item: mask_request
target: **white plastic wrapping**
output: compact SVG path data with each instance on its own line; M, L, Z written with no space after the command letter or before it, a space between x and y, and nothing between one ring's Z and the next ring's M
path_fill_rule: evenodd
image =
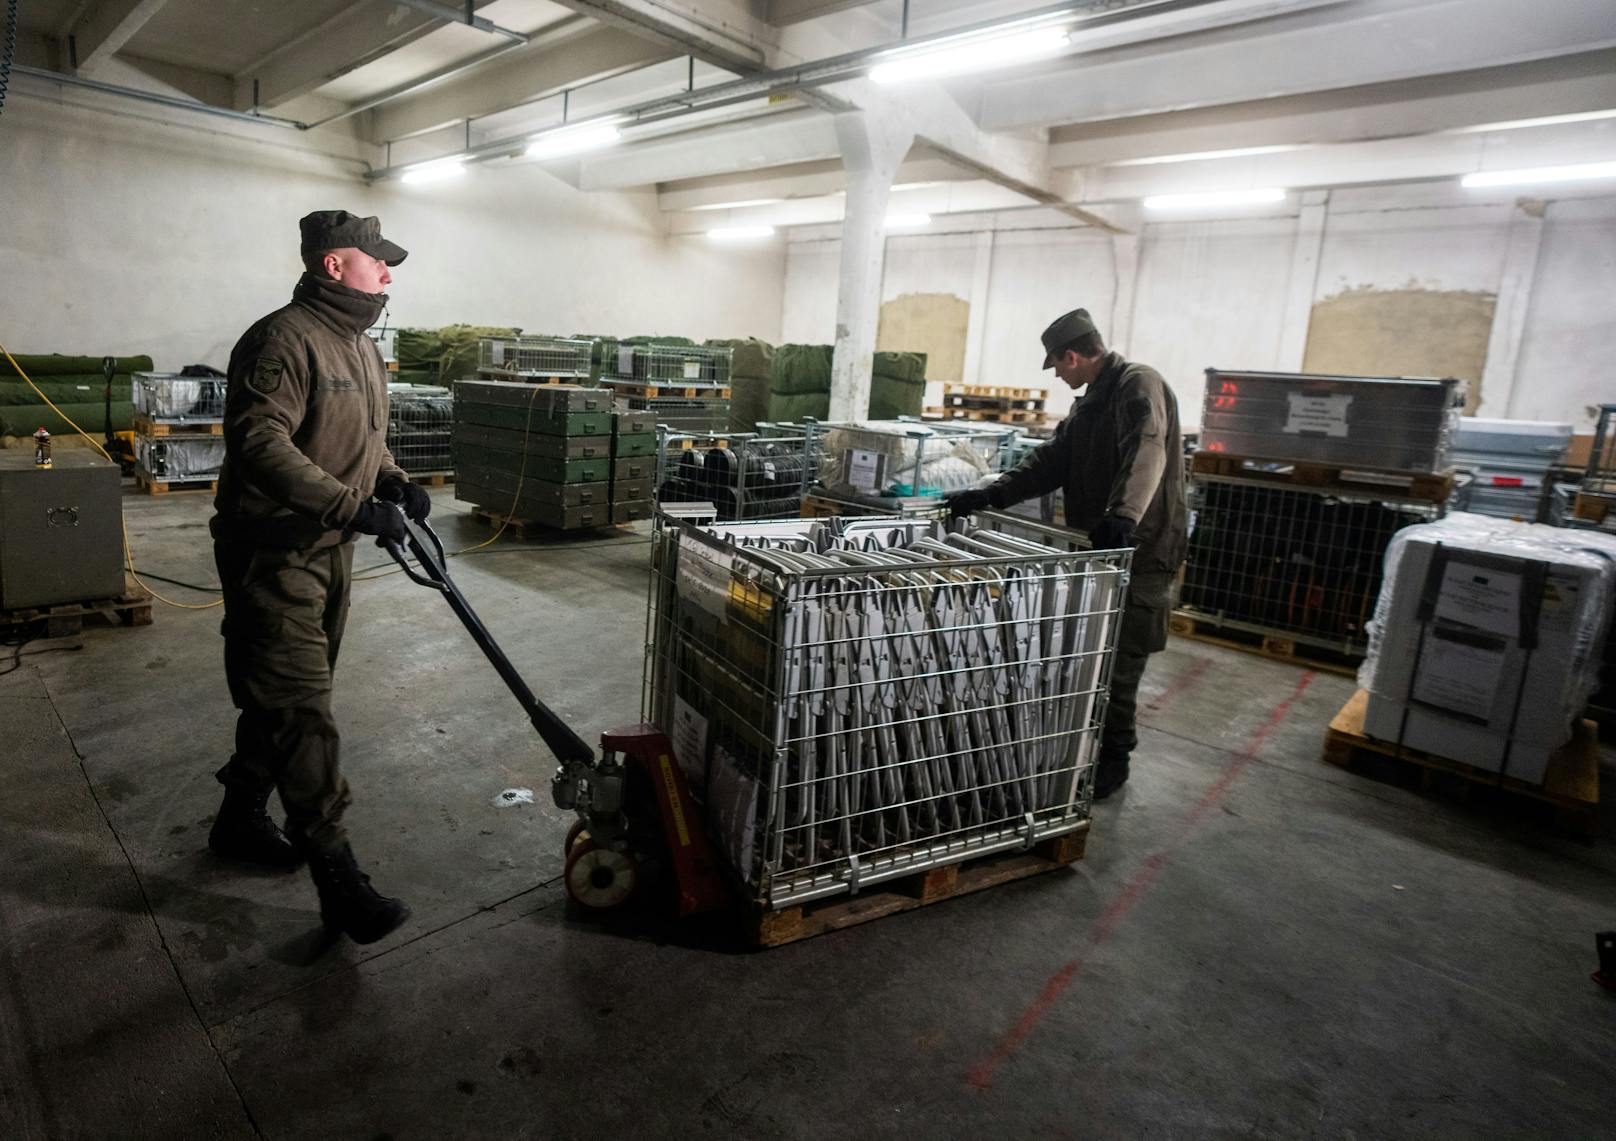
M827 433L820 481L834 491L907 496L934 495L975 487L991 470L996 441L973 442L972 438L938 432L917 423L901 421L870 421L830 429Z
M1616 594L1616 538L1457 512L1437 522L1406 528L1394 535L1385 558L1385 580L1369 630L1369 651L1358 678L1370 695L1364 731L1374 737L1540 784L1550 755L1571 738L1572 726L1598 685L1602 651Z

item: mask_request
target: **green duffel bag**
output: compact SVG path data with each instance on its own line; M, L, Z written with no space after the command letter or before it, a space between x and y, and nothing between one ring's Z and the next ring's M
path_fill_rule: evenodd
M826 391L819 393L770 393L767 419L771 421L798 422L809 416L819 420L829 419L830 393Z
M918 416L923 412L925 380L913 381L886 376L876 375L872 379L868 418L876 420L889 420L904 416Z
M731 379L731 391L729 432L755 432L758 421L769 419L770 400L769 381L766 377L736 376Z
M924 384L927 360L926 354L913 352L876 352L871 370L874 376Z
M705 341L707 347L730 348L732 352L731 379L750 378L768 379L775 348L767 342L754 338L725 340L721 339Z
M770 378L771 396L811 393L830 393L833 347L829 345L802 345L788 344L776 347L771 361Z

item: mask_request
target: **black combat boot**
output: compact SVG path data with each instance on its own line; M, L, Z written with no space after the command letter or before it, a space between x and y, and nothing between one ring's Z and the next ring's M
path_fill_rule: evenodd
M227 785L225 795L209 834L209 847L219 856L289 871L303 864L303 856L268 815L266 809L270 788L257 790Z
M343 932L356 943L365 944L376 942L398 928L410 916L410 908L401 900L382 896L371 887L369 878L359 868L350 847L345 844L339 850L332 852L309 851L309 867L319 895L322 922L330 930Z
M1097 760L1093 796L1095 802L1105 800L1125 784L1129 778L1129 754L1125 752L1117 753L1108 753L1102 750Z

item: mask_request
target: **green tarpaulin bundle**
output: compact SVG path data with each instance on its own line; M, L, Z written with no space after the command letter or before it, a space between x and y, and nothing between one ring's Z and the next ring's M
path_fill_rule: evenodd
M755 378L766 379L770 376L774 347L767 342L754 338L739 339L713 339L705 342L706 347L727 348L732 349L731 378Z
M30 436L42 426L55 437L74 434L73 427L42 402L31 405L0 405L0 435ZM61 411L92 437L100 440L105 430L105 401L98 400L93 402L57 404ZM112 431L126 431L130 429L134 413L133 404L126 400L112 404Z
M715 339L704 342L707 347L732 349L730 417L728 429L732 432L754 432L758 421L768 419L770 387L770 372L774 349L769 343L755 338L739 339Z
M833 345L781 345L773 354L767 420L797 421L806 416L828 419ZM870 404L864 416L871 419L891 419L908 415L920 415L923 409L926 360L925 353L881 352L874 355Z
M35 384L44 397L57 404L105 401L106 382L99 376L58 376L35 380ZM21 380L0 377L0 406L12 406L41 404L40 394ZM112 397L115 404L131 402L132 381L128 376L113 378Z
M509 337L518 335L518 330L501 327L487 327L459 324L436 329L401 328L396 332L394 349L399 365L397 379L400 383L449 384L457 380L476 376L480 340L487 337Z
M893 419L903 416L918 416L923 412L925 381L926 355L922 353L898 352L878 352L874 356L869 418L878 420Z
M828 394L830 390L833 346L820 345L787 344L776 347L771 361L770 378L771 397L802 394L821 393Z
M59 378L92 374L98 381L103 377L103 357L54 354L13 354L16 361L26 374L37 382L44 377ZM114 357L114 373L126 381L132 372L153 370L153 362L149 356ZM0 380L13 379L16 375L9 361L0 356Z

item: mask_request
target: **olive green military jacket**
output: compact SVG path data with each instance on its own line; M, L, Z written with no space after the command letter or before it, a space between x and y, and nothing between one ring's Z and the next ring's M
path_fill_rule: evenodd
M1027 456L1020 465L989 489L994 506L1003 507L1062 488L1066 525L1087 532L1110 512L1136 521L1134 569L1139 572L1174 572L1184 560L1187 543L1187 507L1185 495L1183 450L1176 398L1160 374L1148 366L1129 362L1111 351L1099 375L1077 401L1052 438Z
M380 478L405 478L386 445L388 406L385 367L377 345L365 334L385 306L386 294L367 294L306 273L299 281L291 303L259 320L241 337L231 354L224 422L226 446L211 529L215 539L279 547L316 548L330 546L352 537L347 527Z

